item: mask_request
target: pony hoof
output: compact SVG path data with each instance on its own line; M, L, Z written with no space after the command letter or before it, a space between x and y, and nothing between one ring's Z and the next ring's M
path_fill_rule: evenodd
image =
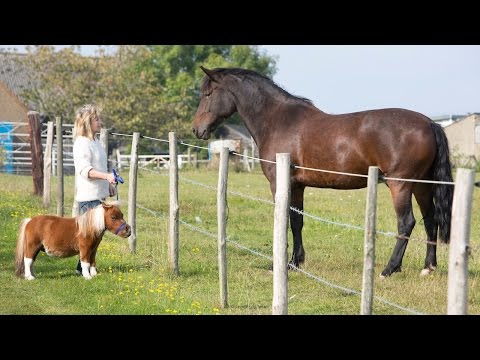
M34 276L30 275L29 276L25 276L25 279L28 280L33 280L36 278Z
M92 277L97 275L97 272L95 268L90 268L90 274Z
M386 279L386 276L381 274L379 276L380 280L382 280Z
M84 276L84 279L87 280L91 280L92 278L92 276L88 275L89 276Z

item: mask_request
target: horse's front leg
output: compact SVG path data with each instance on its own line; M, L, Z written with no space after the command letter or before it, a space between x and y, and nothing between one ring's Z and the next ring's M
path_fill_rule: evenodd
M80 261L82 272L82 276L87 280L93 279L92 278L92 276L90 272L91 262L90 264L91 254L91 250L83 246L80 246Z
M290 210L290 224L292 232L293 238L293 249L291 261L288 263L297 267L304 263L305 257L305 252L303 246L302 236L303 222L303 214L300 213L291 209ZM304 193L305 186L298 187L296 186L292 186L291 193L291 207L301 211L303 211Z
M90 258L90 275L93 277L97 275L96 262L96 254L98 247L98 245L92 252Z

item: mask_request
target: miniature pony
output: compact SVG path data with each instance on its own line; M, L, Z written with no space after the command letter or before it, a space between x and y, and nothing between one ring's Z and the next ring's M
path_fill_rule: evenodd
M34 280L35 276L32 270L32 265L40 251L44 251L47 255L55 257L69 257L80 254L82 274L87 281L97 274L95 255L106 229L117 235L127 239L131 234L131 228L123 218L123 214L116 203L103 203L89 210L83 214L73 218L50 215L40 215L24 219L19 228L19 234L16 249L16 275L20 277L23 275L27 280Z

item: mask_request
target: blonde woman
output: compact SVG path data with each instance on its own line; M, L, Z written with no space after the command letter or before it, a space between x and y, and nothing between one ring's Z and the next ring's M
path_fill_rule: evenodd
M76 115L73 132L73 154L75 170L75 181L76 185L75 200L78 202L81 214L85 213L88 209L99 205L106 197L115 195L115 178L113 174L108 172L107 160L107 156L98 138L102 124L102 120L100 116L100 111L94 104L86 104L76 111ZM77 265L77 273L82 274L80 259Z

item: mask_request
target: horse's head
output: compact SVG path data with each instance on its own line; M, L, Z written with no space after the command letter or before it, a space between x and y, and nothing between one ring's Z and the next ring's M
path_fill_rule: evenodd
M196 137L207 140L211 134L221 122L233 114L237 110L233 93L228 88L229 82L223 74L216 71L216 69L212 70L207 69L201 66L201 68L206 74L203 80L201 91L201 95L200 102L192 123L192 130Z
M115 234L121 237L126 238L131 235L131 227L126 222L123 217L123 213L117 205L102 203L102 206L104 210L105 228Z

